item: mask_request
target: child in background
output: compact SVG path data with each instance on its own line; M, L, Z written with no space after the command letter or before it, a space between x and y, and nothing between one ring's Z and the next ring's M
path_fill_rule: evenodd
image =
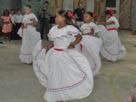
M3 11L3 16L1 16L2 24L2 32L4 36L4 37L8 37L9 41L10 40L12 28L11 19L9 11L7 9Z
M31 64L32 62L32 52L37 43L40 39L40 33L36 31L36 26L38 22L37 17L36 18L35 14L32 13L32 9L30 5L26 5L24 9L25 14L23 20L23 24L19 30L18 33L20 36L21 38L22 36L22 44L20 53L19 57L22 63Z
M99 33L100 38L103 40L103 46L101 51L101 55L109 61L115 62L116 61L120 60L124 58L126 54L126 50L124 46L122 44L118 35L118 33L119 23L117 19L114 15L114 12L110 10L108 10L105 12L107 19L107 21L102 24L104 25L99 25L99 29L102 31Z
M93 73L94 76L98 74L101 67L101 63L100 52L102 43L101 39L100 39L94 36L99 32L97 25L93 22L93 17L94 17L92 12L86 12L84 15L84 23L81 27L80 29L82 32L83 39L82 40L80 45L80 49L81 53L83 53L87 58L89 62L92 69Z
M14 18L15 28L14 29L14 33L12 38L14 39L12 40L17 40L21 39L17 33L22 24L23 20L23 16L21 10L19 9L17 9L16 14Z

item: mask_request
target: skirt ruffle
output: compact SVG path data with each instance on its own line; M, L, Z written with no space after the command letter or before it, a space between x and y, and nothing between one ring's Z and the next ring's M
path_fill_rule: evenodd
M43 86L47 88L44 98L47 102L55 102L60 101L75 100L87 97L88 96L89 96L93 89L93 77L91 69L89 64L85 57L76 51L72 50L66 50L62 52L56 51L53 49L49 50L46 54L46 49L42 49L41 46L41 40L36 47L33 53L33 60L34 58L33 65L34 71L39 81Z

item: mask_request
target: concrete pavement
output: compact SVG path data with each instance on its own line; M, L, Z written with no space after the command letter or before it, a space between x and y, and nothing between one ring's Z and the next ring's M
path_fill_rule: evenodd
M120 31L120 36L122 40L128 51L128 53L125 59L116 63L112 63L108 62L105 60L103 60L103 66L100 73L95 79L95 88L92 94L87 98L82 100L76 101L77 102L126 102L128 96L130 92L130 90L134 83L136 83L136 36L132 36L129 31ZM44 92L45 90L39 83L33 72L32 66L30 65L21 64L18 58L20 46L20 42L11 42L4 46L0 46L0 102L44 102L43 97Z

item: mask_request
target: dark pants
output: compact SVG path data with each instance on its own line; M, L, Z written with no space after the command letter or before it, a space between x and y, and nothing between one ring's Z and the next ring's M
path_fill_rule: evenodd
M14 40L20 40L22 38L17 34L20 27L21 27L22 23L15 23L17 24L13 25L13 29L11 39Z
M48 20L41 21L40 24L40 28L41 38L44 39L44 37L47 41L48 39L48 34L51 27L50 21L47 19Z

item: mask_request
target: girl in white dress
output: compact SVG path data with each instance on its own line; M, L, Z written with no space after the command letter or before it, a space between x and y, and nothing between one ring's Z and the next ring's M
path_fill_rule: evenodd
M93 22L93 13L91 12L86 12L84 15L84 22L86 22L82 25L80 31L81 29L83 38L80 44L80 49L79 49L81 52L82 53L86 56L89 62L92 69L93 73L94 76L98 74L101 67L101 64L100 51L102 43L101 39L100 39L94 36L98 33L98 29L96 24L94 23Z
M93 89L93 77L91 69L87 60L82 54L72 48L76 45L81 41L82 37L79 30L73 26L72 25L68 25L68 22L70 19L66 12L62 10L61 12L60 10L56 16L56 26L52 27L49 33L49 38L52 42L45 47L44 46L41 40L38 44L34 52L34 61L33 65L34 71L40 82L43 86L47 88L44 98L47 102L54 102L72 100L81 99L86 97L89 96Z
M32 10L30 5L26 5L25 10L24 8L25 14L23 20L23 24L21 28L19 29L18 33L22 38L22 44L20 53L19 57L22 63L31 64L32 62L32 52L37 43L40 39L40 33L36 31L36 27L34 26L36 26L38 21L36 16L32 13Z
M116 61L124 58L126 53L126 49L125 48L122 44L118 35L119 22L118 21L114 15L113 17L113 12L110 10L108 10L105 12L108 19L104 24L104 26L102 25L99 26L99 28L101 31L101 33L99 33L100 38L103 40L103 46L101 52L102 56L108 60L111 61L115 62Z

